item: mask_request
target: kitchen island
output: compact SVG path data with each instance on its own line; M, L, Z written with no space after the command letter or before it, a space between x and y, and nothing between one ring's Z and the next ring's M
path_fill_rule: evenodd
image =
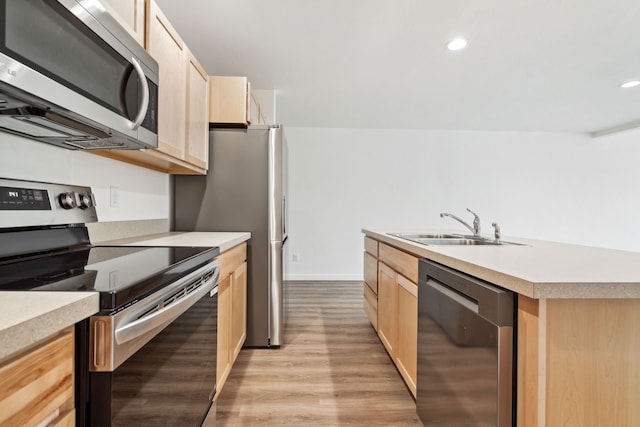
M416 315L417 290L412 300L405 291L417 283L417 259L426 258L517 293L517 427L566 426L634 426L640 417L640 408L636 403L640 388L640 253L517 238L503 239L520 245L425 246L388 234L411 231L362 229L365 236L365 280L375 281L375 286L365 285L365 309L384 344L386 331L380 332L381 322L389 317L384 314L384 293L389 281L397 283L397 325L409 325L396 330L392 357L406 381L413 362L400 352L407 336L415 337L415 331L408 330L411 323L398 316ZM377 275L372 274L372 267L378 271Z

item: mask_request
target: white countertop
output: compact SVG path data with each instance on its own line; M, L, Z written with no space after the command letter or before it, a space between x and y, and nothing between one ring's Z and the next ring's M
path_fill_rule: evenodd
M96 292L7 292L0 292L0 360L26 348L70 325L78 322L98 312L99 308L99 298ZM117 240L98 242L98 246L116 245L127 246L186 246L219 247L221 253L251 238L251 234L247 232L166 232Z
M98 312L99 308L99 300L98 293L92 292L31 292L27 291L13 292L0 292L0 360L17 352L29 347L67 327L76 323Z
M523 295L536 299L553 298L640 298L640 253L634 252L519 238L504 237L503 240L525 245L429 246L421 245L402 238L391 236L386 233L441 233L441 230L377 230L363 229L362 232L375 239L382 241L423 258L427 258Z
M215 246L219 247L221 253L251 238L251 233L247 232L166 232L129 238L107 241L101 241L96 245L105 246L111 245L134 246L196 246L211 247Z

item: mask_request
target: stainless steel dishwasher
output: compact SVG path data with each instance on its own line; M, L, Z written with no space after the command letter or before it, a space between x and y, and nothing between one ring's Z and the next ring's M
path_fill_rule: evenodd
M425 426L488 427L515 427L514 382L514 296L512 292L502 289L476 278L428 260L421 260L419 267L418 318L417 412Z

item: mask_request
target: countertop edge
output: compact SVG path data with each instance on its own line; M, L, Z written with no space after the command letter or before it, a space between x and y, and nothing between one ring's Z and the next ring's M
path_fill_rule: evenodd
M0 362L25 350L65 328L83 320L98 312L99 308L99 295L94 292L19 292L0 291L0 302L11 304L16 309L21 310L32 309L34 314L23 320L19 320L8 325L4 322L0 326Z
M185 232L175 231L146 235L138 236L122 239L97 242L96 245L101 246L117 245L122 246L215 246L219 247L221 253L226 251L248 240L252 237L250 232Z

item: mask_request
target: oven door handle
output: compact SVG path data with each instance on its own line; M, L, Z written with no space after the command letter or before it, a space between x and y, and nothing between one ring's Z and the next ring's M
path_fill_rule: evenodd
M160 331L187 310L205 295L209 294L208 297L211 297L217 293L217 273L195 291L183 298L144 317L119 327L115 331L115 342L120 345L128 342L145 335L154 330Z

